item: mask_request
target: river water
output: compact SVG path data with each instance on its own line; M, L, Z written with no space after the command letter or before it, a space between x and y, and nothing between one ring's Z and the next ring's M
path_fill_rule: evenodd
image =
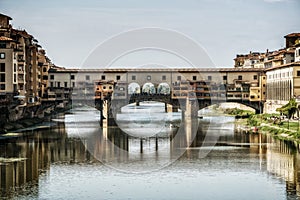
M57 115L51 119L49 128L44 126L39 129L25 130L17 133L2 137L0 141L0 162L1 198L6 199L298 199L300 195L299 188L300 166L299 147L292 142L276 140L270 136L258 134L254 135L236 131L235 118L222 116L208 116L204 115L203 119L181 119L181 113L164 113L164 106L159 104L151 105L145 103L138 107L130 106L123 109L121 114L117 115L117 126L108 126L105 122L103 127L99 127L99 112L90 108L81 108L72 110L68 113Z

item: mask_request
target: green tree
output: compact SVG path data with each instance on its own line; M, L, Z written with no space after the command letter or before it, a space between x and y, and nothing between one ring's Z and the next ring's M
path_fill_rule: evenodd
M288 103L284 105L280 108L278 108L275 110L281 113L281 114L285 115L290 119L296 112L298 108L298 106L296 101L293 97Z

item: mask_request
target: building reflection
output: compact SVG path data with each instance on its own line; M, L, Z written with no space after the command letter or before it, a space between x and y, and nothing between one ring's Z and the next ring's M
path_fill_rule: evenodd
M299 154L297 151L297 146L291 141L282 141L274 138L268 135L267 140L267 155L266 153L267 161L267 169L270 173L274 174L279 177L286 181L286 191L288 196L300 196L300 186L299 182L300 180L300 175L299 170L300 164L299 160L300 160Z
M280 141L269 136L258 134L245 134L235 131L234 126L226 126L220 128L220 123L216 121L205 121L191 120L183 123L183 126L171 129L167 136L144 138L137 138L129 136L117 127L94 127L85 122L79 130L80 134L72 134L76 125L78 130L78 124L67 123L59 122L56 126L46 130L38 130L31 133L24 132L22 137L15 138L5 142L0 143L0 176L1 196L6 197L17 188L21 187L26 183L34 183L37 188L39 177L41 174L49 171L51 163L61 164L88 163L100 163L111 165L113 167L129 163L129 167L136 169L142 166L149 161L148 165L149 169L156 169L157 166L167 164L181 157L192 159L196 156L199 156L199 146L208 145L238 147L243 147L249 150L249 156L258 155L262 166L267 167L260 169L265 170L286 181L286 187L287 195L291 196L295 195L300 196L299 172L300 166L298 148L294 143L286 141ZM133 165L135 162L143 165ZM82 131L88 127L89 128L86 132ZM217 137L216 144L213 143Z

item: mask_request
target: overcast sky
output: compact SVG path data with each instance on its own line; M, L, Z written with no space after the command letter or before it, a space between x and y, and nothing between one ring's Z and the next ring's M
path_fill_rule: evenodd
M232 67L234 57L238 54L243 54L253 51L275 50L284 47L284 35L293 32L300 32L300 0L294 0L183 0L102 0L19 0L0 0L0 12L13 18L12 23L15 28L25 29L36 38L45 50L52 61L57 65L67 67L80 67L91 52L101 43L114 35L133 29L145 27L157 27L174 30L186 35L200 44L206 51L216 66L221 67Z

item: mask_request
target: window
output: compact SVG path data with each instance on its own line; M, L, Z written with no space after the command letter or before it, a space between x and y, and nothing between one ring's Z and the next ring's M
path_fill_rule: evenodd
M181 80L181 76L177 76L177 80L180 81Z
M136 76L134 74L132 77L132 80L136 80Z
M147 77L147 80L151 80L151 76L149 74Z
M54 80L54 75L50 75L50 80Z
M300 71L297 71L297 76L300 76Z
M0 63L0 72L5 72L5 63Z
M242 80L242 75L239 75L238 78L238 80Z
M16 82L16 74L14 74L14 80L12 81Z
M5 90L5 84L0 84L0 90Z
M166 76L164 74L162 77L162 80L166 80Z
M0 53L0 59L5 59L5 53Z
M253 78L253 80L257 80L257 75L254 75Z
M263 88L264 87L267 85L263 84Z
M85 78L87 79L85 80L90 80L90 76L88 75L87 74Z
M101 78L101 80L105 80L106 76L105 78L105 75L102 75Z
M208 80L212 80L212 76L208 76L207 78Z
M197 76L193 76L193 79L194 81L197 80Z
M6 43L5 42L1 42L0 44L0 48L6 48Z
M109 89L112 89L112 86L109 86Z
M120 74L119 76L118 74L116 77L116 80L120 80L121 78Z
M75 78L74 74L73 76L72 74L70 78L72 79L70 80L72 80L76 79Z
M52 83L54 82L50 82L50 87L53 87L54 84Z
M64 82L64 87L67 87L68 85L68 83L66 82Z
M18 71L17 70L16 64L14 64L14 72Z
M103 86L103 89L106 89L106 86Z
M227 76L223 76L223 80L227 81L225 80L227 80Z
M43 69L43 72L47 72L47 68L45 66Z
M5 82L5 74L0 74L0 82Z
M60 82L57 82L57 87L60 88Z
M72 82L72 87L75 87L75 82Z

